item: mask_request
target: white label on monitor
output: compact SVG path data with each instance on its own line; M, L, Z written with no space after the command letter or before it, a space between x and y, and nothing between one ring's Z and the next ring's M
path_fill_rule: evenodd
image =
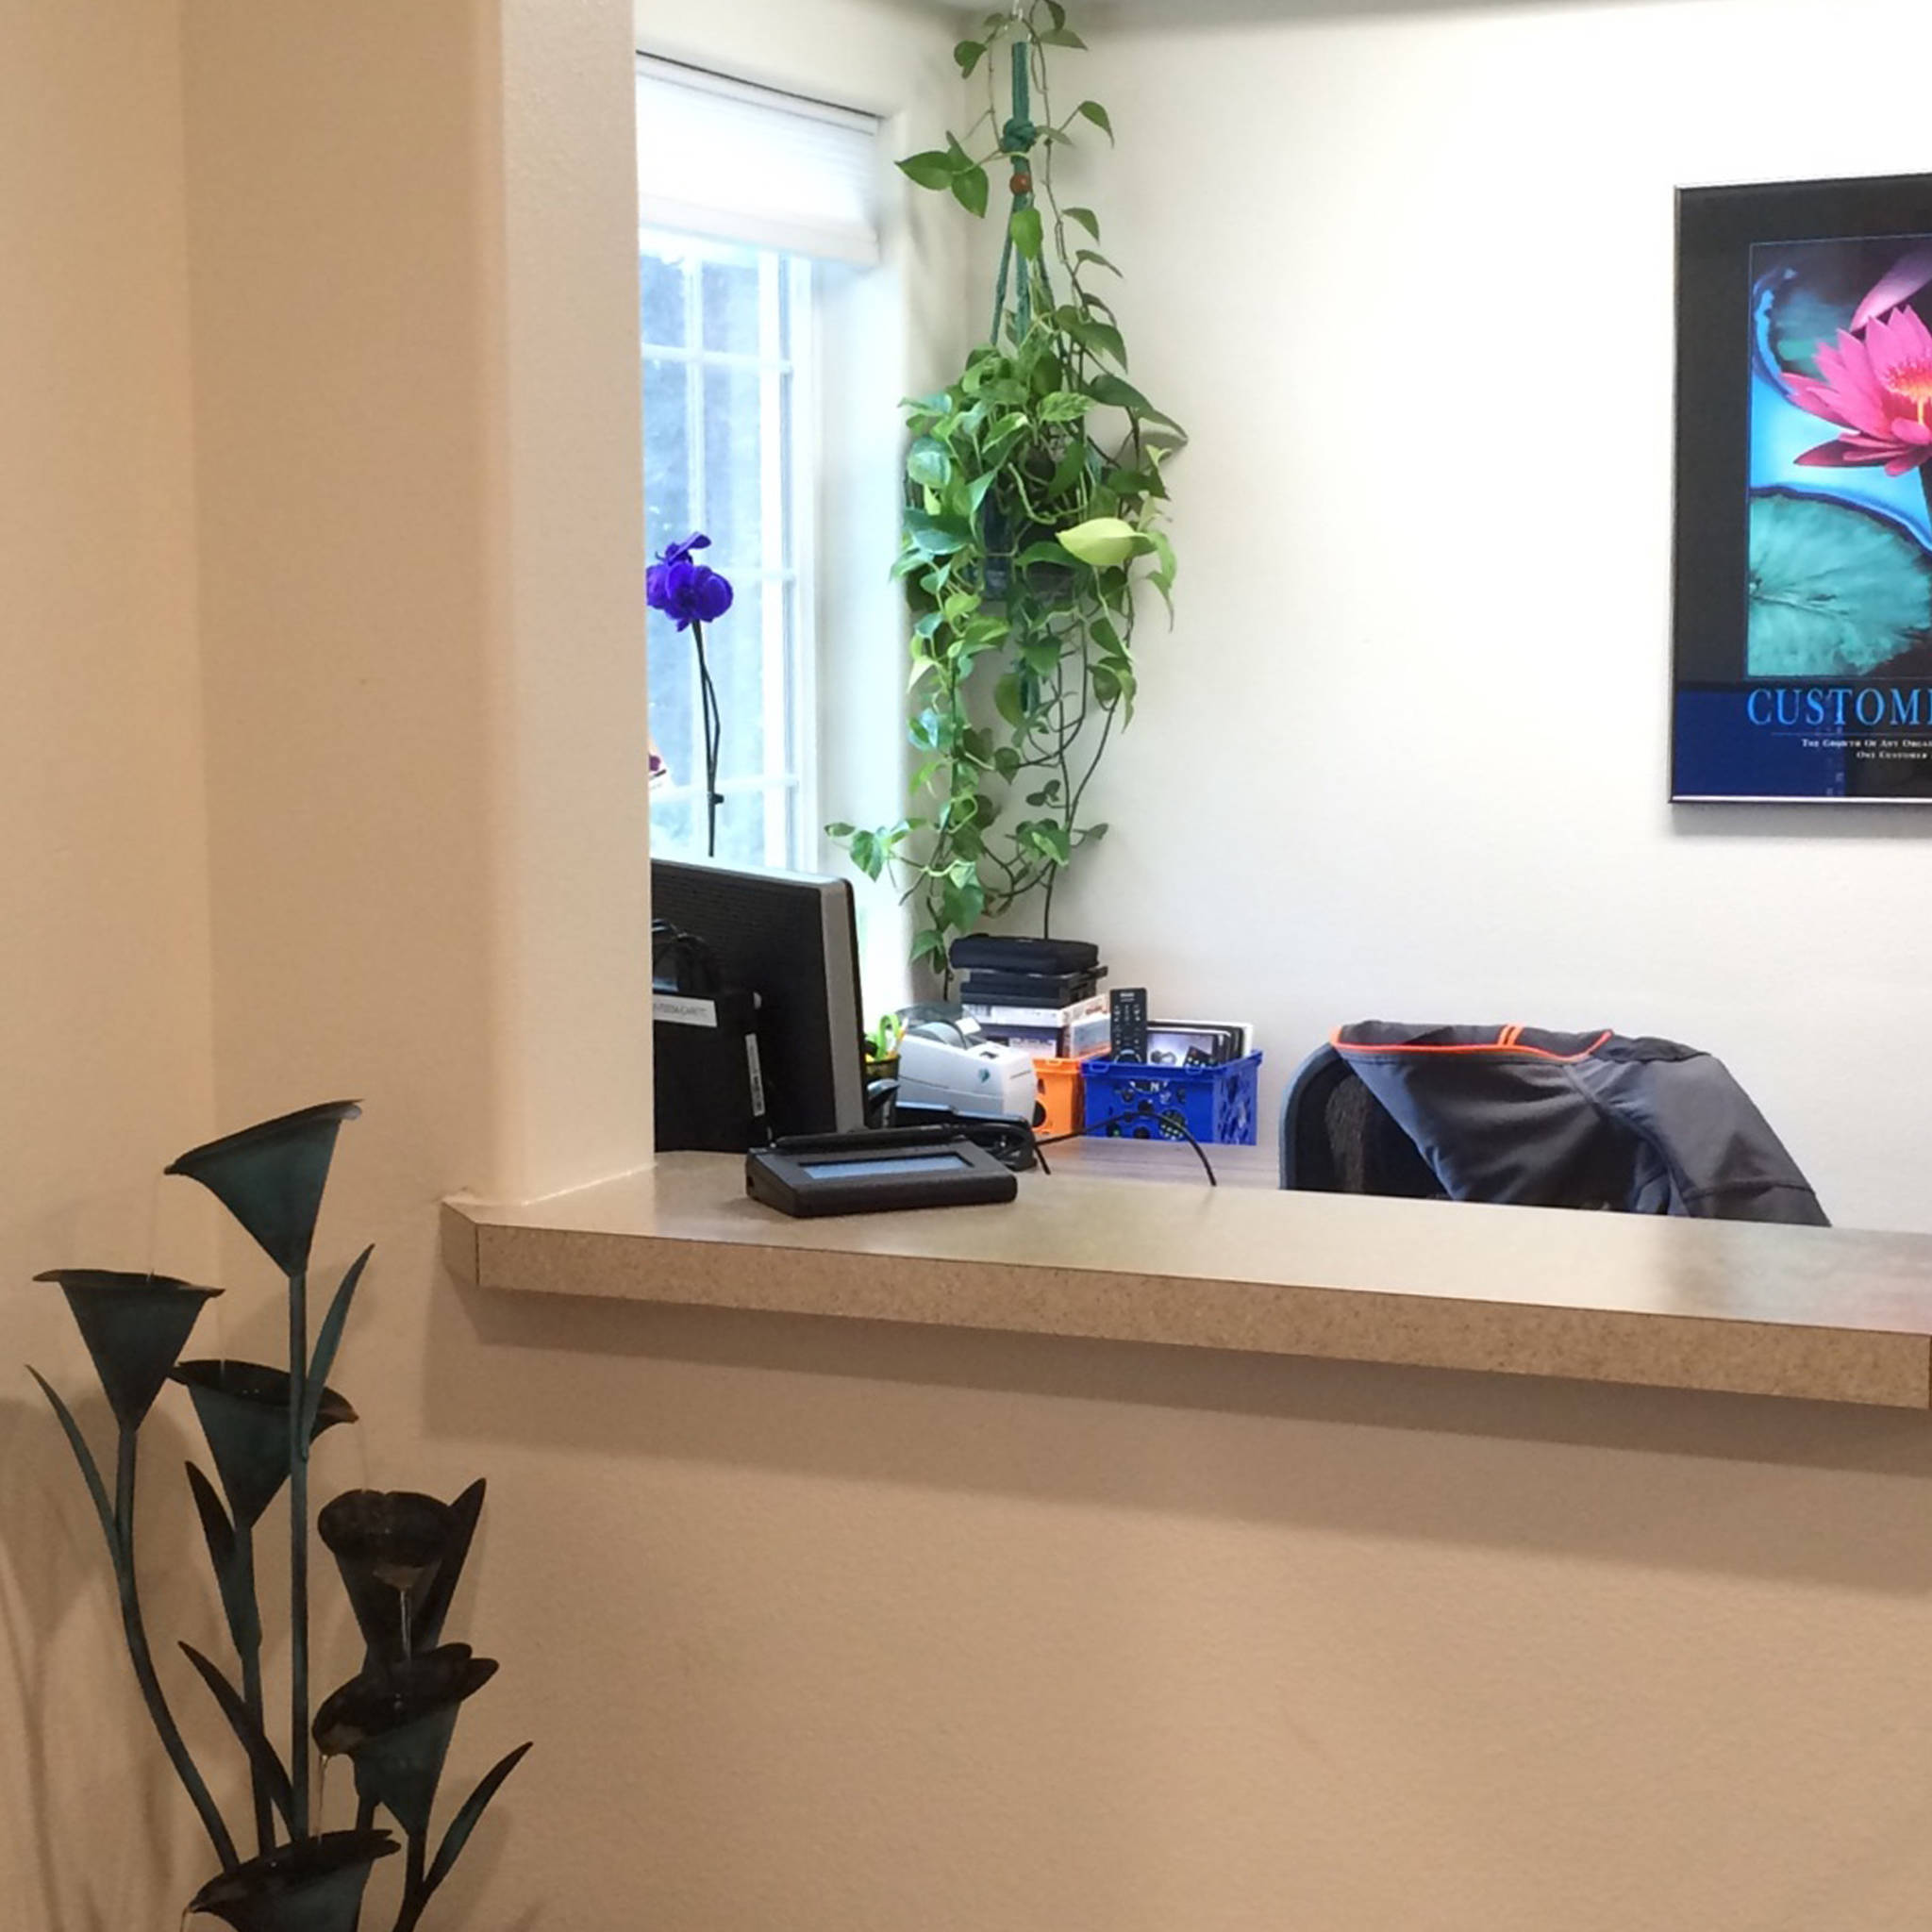
M766 1111L766 1106L757 1034L747 1033L744 1037L748 1072L752 1112L755 1119L762 1119Z
M658 992L654 992L653 1001L654 1020L658 1022L715 1029L717 1024L716 1005L712 1000Z

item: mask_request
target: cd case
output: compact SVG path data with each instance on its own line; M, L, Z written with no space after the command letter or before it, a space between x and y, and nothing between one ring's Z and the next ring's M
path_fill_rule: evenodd
M1253 1025L1246 1024L1196 1023L1156 1019L1148 1022L1145 1065L1221 1065L1244 1058L1252 1049Z

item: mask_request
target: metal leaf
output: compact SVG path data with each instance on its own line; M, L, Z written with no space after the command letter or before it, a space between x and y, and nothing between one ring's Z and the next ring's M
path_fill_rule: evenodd
M426 1876L424 1895L432 1894L447 1876L494 1795L532 1745L527 1741L505 1757L479 1782L452 1820Z
M113 1507L95 1460L64 1400L38 1372L29 1366L28 1371L48 1399L66 1436L86 1482L107 1542L117 1577L124 1575L125 1555Z
M373 1245L366 1247L348 1269L329 1307L319 1330L308 1372L302 1435L304 1441L312 1439L325 1386L336 1357L356 1289L373 1252Z
M238 1652L245 1655L259 1648L261 1638L258 1608L247 1578L237 1561L239 1538L212 1485L192 1461L185 1464L191 1490L202 1525L230 1635Z
M293 1800L290 1777L275 1749L242 1698L216 1665L184 1641L179 1647L200 1674L247 1756L253 1772L265 1785L283 1820L292 1831Z
M437 1646L475 1532L486 1492L486 1481L479 1477L461 1492L449 1506L452 1523L448 1544L435 1576L429 1584L413 1622L411 1636L413 1648L429 1649Z

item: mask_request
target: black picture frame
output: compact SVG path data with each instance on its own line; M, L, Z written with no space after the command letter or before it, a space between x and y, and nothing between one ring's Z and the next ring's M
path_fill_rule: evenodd
M1676 336L1671 797L1675 800L1932 803L1932 175L1680 189L1676 208Z

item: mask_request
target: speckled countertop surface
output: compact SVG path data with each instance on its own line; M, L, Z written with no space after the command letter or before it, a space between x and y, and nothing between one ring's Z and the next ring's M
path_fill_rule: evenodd
M1266 1187L1153 1185L1124 1162L1024 1177L1011 1205L795 1222L745 1198L739 1156L665 1155L650 1169L532 1205L445 1204L444 1259L458 1277L486 1289L594 1296L1757 1394L1924 1409L1932 1407L1932 1237L1275 1192Z

